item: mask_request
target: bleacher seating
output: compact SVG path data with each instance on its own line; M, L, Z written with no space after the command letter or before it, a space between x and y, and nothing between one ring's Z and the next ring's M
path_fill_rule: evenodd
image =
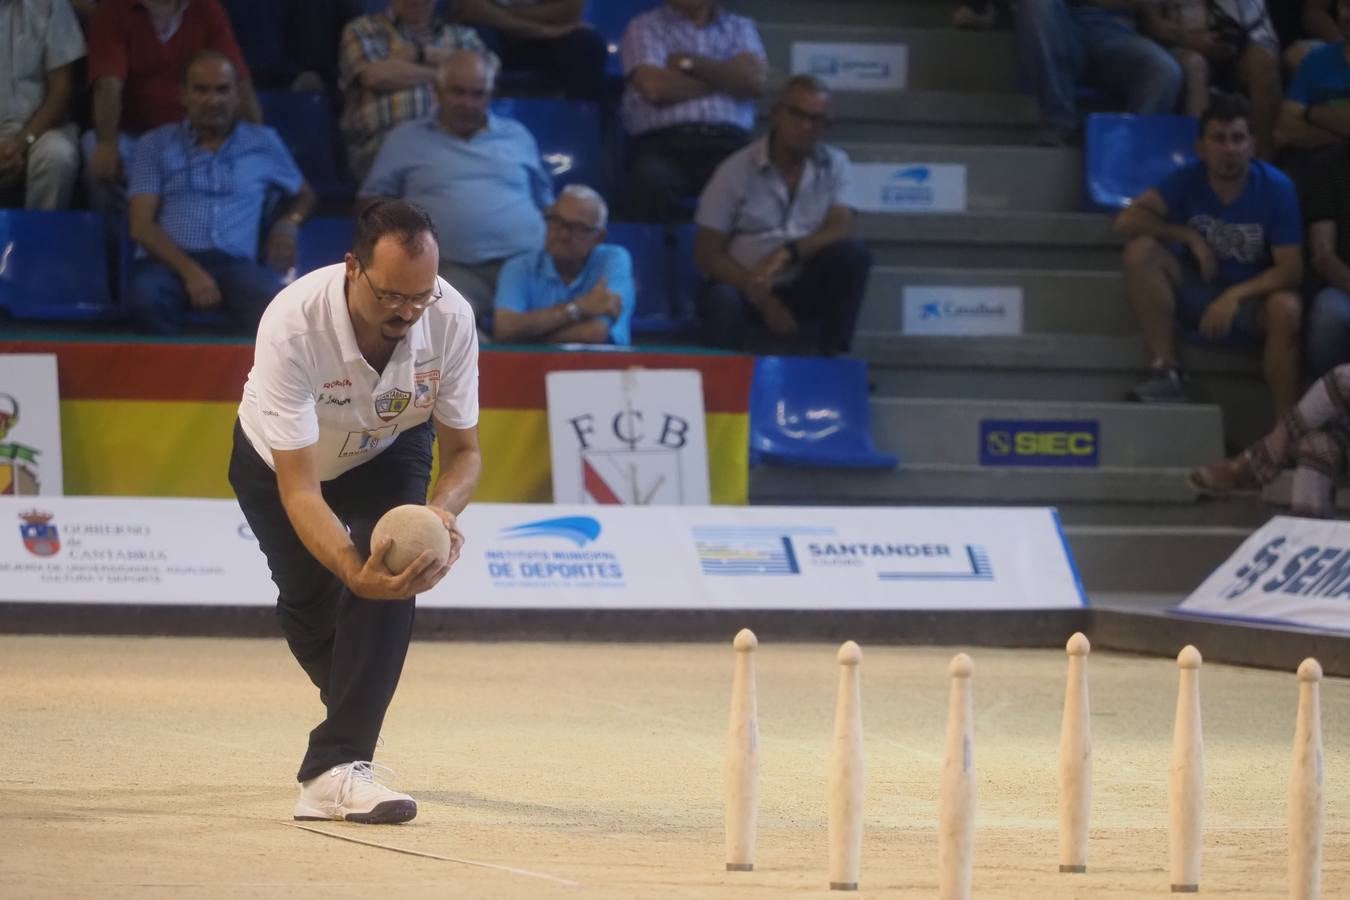
M535 138L547 168L553 176L555 187L560 188L571 183L582 183L604 192L609 188L605 174L599 106L592 102L545 98L499 98L492 103L494 113L516 119L524 125Z
M1195 159L1196 120L1190 117L1166 115L1149 116L1109 113L1094 113L1086 119L1084 173L1086 203L1092 211L1114 212L1126 207L1133 198L1159 182L1172 171Z
M0 209L0 308L16 318L49 321L104 320L118 314L118 304L110 289L106 233L103 216L89 212L45 212L16 209Z
M751 462L771 465L842 468L894 468L898 458L876 450L871 435L866 363L858 360L839 358L766 356L756 360L750 400Z
M351 196L354 189L341 155L342 142L338 131L336 115L331 99L324 94L311 92L265 92L258 92L265 123L276 130L292 154L306 179L321 199L344 199Z
M622 70L619 52L623 33L628 23L634 16L660 5L664 0L588 0L583 20L590 23L605 40L609 49L609 71L613 74L620 74Z
M654 335L671 335L679 329L682 323L674 313L672 305L672 262L664 226L644 223L609 223L607 242L621 246L628 250L632 258L637 292L635 312L631 324L631 330L635 336Z

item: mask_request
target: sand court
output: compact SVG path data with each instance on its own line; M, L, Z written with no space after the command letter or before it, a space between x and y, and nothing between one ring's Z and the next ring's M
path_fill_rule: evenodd
M308 730L321 718L318 698L280 640L0 636L0 792L6 812L0 874L7 896L301 896L697 898L831 896L827 888L827 782L838 645L761 643L756 655L761 755L758 854L754 873L724 872L722 772L733 661L729 634L726 644L415 642L375 760L398 770L394 786L419 800L419 816L405 827L310 823L321 830L420 852L522 870L479 867L352 844L289 827L295 772ZM1057 873L1056 765L1066 663L1063 651L973 648L977 810L972 891L980 898L1131 898L1168 896L1167 784L1177 677L1175 661L1093 652L1090 664L1095 775L1087 875ZM1206 752L1206 802L1201 894L1245 898L1286 897L1288 782L1298 687L1294 674L1206 664L1200 673ZM930 898L937 892L937 799L952 649L870 646L860 634L866 786L860 896ZM1350 769L1350 682L1329 677L1321 685L1327 794L1323 897L1350 896Z

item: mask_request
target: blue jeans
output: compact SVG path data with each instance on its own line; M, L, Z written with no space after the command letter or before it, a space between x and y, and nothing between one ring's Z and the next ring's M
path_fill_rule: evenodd
M1075 95L1078 80L1085 80L1103 89L1128 112L1141 115L1174 113L1184 78L1179 64L1164 47L1093 9L1072 11L1064 0L1018 0L1016 7L1016 34L1019 77L1022 88L1037 95L1045 125L1063 133L1078 129Z
M175 334L194 326L205 326L212 330L254 335L264 309L281 288L281 276L273 270L251 260L231 256L220 251L189 252L190 257L217 281L222 300L219 307L210 313L192 312L185 285L177 272L155 259L139 259L131 265L126 301L128 313L138 330L159 334Z
M1313 298L1305 326L1305 364L1310 377L1320 377L1338 366L1350 362L1350 294L1333 287L1324 287Z

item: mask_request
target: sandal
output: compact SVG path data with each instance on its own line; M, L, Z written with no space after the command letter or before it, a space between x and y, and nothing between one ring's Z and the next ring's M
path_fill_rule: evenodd
M1261 485L1240 456L1192 469L1186 476L1187 485L1200 497L1221 498L1237 492L1249 492L1260 491Z

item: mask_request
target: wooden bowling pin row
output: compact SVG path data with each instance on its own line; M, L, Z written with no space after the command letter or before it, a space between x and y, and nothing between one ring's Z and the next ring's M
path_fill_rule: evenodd
M969 900L971 894L975 801L972 659L962 652L951 659L949 703L939 795L939 897L943 900ZM837 653L839 669L829 775L829 886L832 890L857 891L860 879L864 770L861 711L861 648L850 640ZM1203 811L1203 741L1199 686L1200 652L1189 645L1178 654L1179 679L1169 789L1169 860L1172 892L1187 893L1199 891ZM1298 669L1299 695L1289 802L1289 883L1291 900L1313 900L1319 896L1323 823L1322 749L1319 696L1322 669L1315 659L1306 659ZM726 870L753 872L756 851L759 753L754 652L758 644L755 634L743 628L732 643L736 652L725 773ZM1059 872L1086 873L1091 802L1092 752L1087 661L1091 644L1078 632L1067 641L1068 667L1059 751Z

